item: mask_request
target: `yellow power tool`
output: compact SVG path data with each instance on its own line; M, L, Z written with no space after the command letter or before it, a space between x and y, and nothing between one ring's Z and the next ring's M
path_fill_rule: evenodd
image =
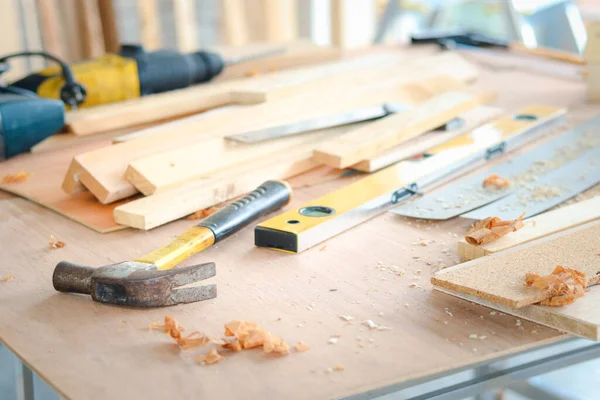
M264 57L283 52L283 48L241 57L225 59L218 53L203 51L184 54L171 50L160 50L148 53L141 45L123 45L119 54L107 54L95 59L87 60L70 66L77 82L84 87L84 95L77 102L76 107L85 107L121 101L138 97L187 87L195 84L209 81L221 73L226 66ZM61 99L61 93L66 83L59 67L50 67L14 82L10 86L26 89L36 93L42 97L53 99Z

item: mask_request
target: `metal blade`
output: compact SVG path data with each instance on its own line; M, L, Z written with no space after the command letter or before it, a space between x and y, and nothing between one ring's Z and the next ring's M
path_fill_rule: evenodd
M600 142L600 139L594 139L594 135L591 130L600 123L600 116L572 129L506 162L489 167L483 172L455 181L450 185L411 202L403 204L394 210L395 213L409 217L440 220L449 219L486 205L515 193L520 193L529 183L526 177L531 176L541 177L552 170L554 166L562 164L579 156L589 150L590 139ZM489 190L482 187L483 180L492 174L496 174L511 181L512 187L505 190ZM550 159L552 163L545 163Z
M290 136L311 131L345 125L380 118L389 115L390 111L407 109L409 107L395 104L380 104L382 105L371 106L344 112L338 114L330 115L269 128L246 132L241 134L226 136L227 139L239 142L248 143L255 143L277 138Z
M486 206L462 215L463 218L480 219L492 216L504 219L514 219L524 212L527 218L534 216L555 206L600 182L600 147L596 147L578 158L562 166L538 180L533 181L522 190Z

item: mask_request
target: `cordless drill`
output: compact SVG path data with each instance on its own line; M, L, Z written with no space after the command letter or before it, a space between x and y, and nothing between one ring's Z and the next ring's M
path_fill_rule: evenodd
M281 52L281 49L234 59L224 59L220 54L203 51L185 54L170 50L160 50L147 53L141 45L123 45L118 54L106 54L98 58L77 63L70 66L77 81L84 86L86 94L77 104L80 108L121 101L151 94L183 88L210 80L221 73L226 66ZM65 84L64 78L57 67L51 67L12 83L13 86L36 92L39 96L54 99L61 99L61 91Z
M33 146L63 128L65 119L65 113L63 101L71 104L76 105L77 97L81 97L81 86L75 82L69 68L65 64L61 63L62 72L65 83L61 88L62 94L62 101L40 98L34 93L25 89L9 86L0 86L0 161L27 151ZM56 61L61 62L50 54L38 52L26 52L13 54L0 58L0 75L10 69L8 60L15 57L28 56L41 56Z

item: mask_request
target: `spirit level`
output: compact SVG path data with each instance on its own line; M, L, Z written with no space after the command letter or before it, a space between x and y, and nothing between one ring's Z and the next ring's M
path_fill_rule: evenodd
M255 229L255 245L293 252L300 252L367 220L379 214L395 204L418 194L423 189L433 185L439 184L460 172L471 170L500 154L516 149L536 137L550 124L555 122L565 114L565 110L557 107L537 105L525 107L514 114L485 125L428 151L429 156L416 160L402 161L347 186L259 224Z

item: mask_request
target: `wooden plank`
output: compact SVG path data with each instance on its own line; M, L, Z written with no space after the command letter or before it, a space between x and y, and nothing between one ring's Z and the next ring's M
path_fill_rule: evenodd
M111 141L107 139L102 139L92 142L37 154L24 154L0 163L0 185L1 189L26 198L61 214L98 232L104 233L122 229L124 228L116 224L112 216L113 209L119 205L119 203L106 206L99 204L90 192L80 192L74 195L69 195L62 191L60 187L64 172L72 158L78 153L107 145ZM2 176L24 172L30 174L26 181L18 183L1 183Z
M439 291L461 298L476 304L485 306L519 318L523 319L564 332L573 334L596 341L600 340L600 314L596 312L598 302L600 301L600 287L596 286L590 289L583 298L579 299L574 303L567 306L559 307L551 307L536 305L531 305L518 308L514 308L487 301L475 296L469 295L443 288L435 287Z
M263 9L265 36L266 40L270 42L288 42L297 39L298 35L298 19L297 11L298 5L297 0L262 0Z
M407 89L402 85L393 85L390 81L361 91L348 91L341 96L328 97L322 100L313 100L310 109L302 111L302 106L307 103L303 100L295 106L289 103L280 104L275 107L281 111L273 112L271 117L257 113L254 119L249 115L242 119L239 112L237 117L225 116L233 119L245 121L242 127L237 124L220 124L207 139L173 150L161 152L153 156L135 160L130 163L125 176L138 190L147 195L164 191L192 180L202 179L214 172L234 164L245 163L276 152L283 152L296 146L319 143L326 139L323 134L309 133L265 142L257 145L234 143L224 140L219 136L265 127L265 120L271 120L266 126L274 126L294 121L329 115L368 106L391 102L409 103L414 87ZM294 110L288 116L282 115L286 110ZM450 79L450 85L455 85L456 81ZM442 87L434 94L444 91ZM329 138L335 137L328 134Z
M267 101L259 97L264 96L264 87L257 89L256 81L261 82L267 82L273 79L280 79L276 85L282 94L286 74L279 77L258 77L252 80L239 79L235 82L212 83L174 91L153 95L118 103L103 105L88 109L82 109L67 113L66 123L70 131L80 135L93 134L109 130L129 127L199 112L208 109L237 102L246 103ZM232 88L236 88L236 98L232 99L229 93ZM244 90L244 85L249 85L248 90Z
M0 36L0 54L8 54L25 50L21 35L20 17L18 4L16 0L3 1L2 12L0 12L0 25L5 33ZM25 60L17 58L9 61L11 69L2 75L2 79L9 82L23 77L27 72Z
M239 46L248 42L248 28L245 16L245 0L223 0L220 2L221 6L223 35L227 45Z
M58 12L59 8L55 0L37 0L40 21L40 25L44 50L62 59L66 59L67 52L65 47L65 43L62 41L60 27L59 16Z
M26 46L24 47L30 51L41 51L43 48L38 9L36 4L36 0L19 0L21 15L24 24L23 28L24 37ZM32 57L27 60L30 72L41 70L45 65L45 61L40 57Z
M240 111L225 117L221 116L199 120L181 121L181 125L170 125L164 129L154 127L152 138L146 137L110 148L98 150L88 154L78 156L77 161L85 166L85 172L78 177L66 177L65 181L74 180L81 182L91 190L101 202L109 202L124 198L135 193L136 189L124 178L126 168L131 161L174 149L186 147L193 143L198 143L207 138L198 132L208 133L217 129L221 137L227 131L248 129L252 126L256 129L279 123L289 123L301 118L308 118L323 114L327 110L331 112L347 109L349 100L344 90L348 91L348 80L342 79L338 80L329 78L329 87L330 95L324 96L320 89L318 102L329 103L332 108L322 109L315 107L314 93L310 92L271 104L257 105L246 111ZM370 87L375 80L378 87L388 85L383 89L393 89L394 82L398 87L434 77L431 73L437 72L439 66L431 70L422 67L423 60L417 60L414 65L419 67L419 73L410 70L408 66L395 67L395 73L379 74L361 74L362 79L351 79L353 92ZM472 68L467 71L460 68L450 70L458 78L472 78ZM279 90L288 90L280 87L278 82L275 86ZM112 163L106 163L105 159L112 159ZM407 94L412 95L413 90L409 90ZM321 90L326 85L321 84ZM244 121L243 126L238 121Z
M286 153L273 155L248 165L239 165L224 169L204 179L193 181L168 191L142 198L115 208L114 214L115 220L124 225L140 229L148 230L183 217L196 211L236 197L252 190L261 183L269 179L286 179L311 169L318 165L311 160L311 146L302 146ZM173 203L173 198L177 198L177 202Z
M444 143L458 136L464 135L480 125L493 119L501 114L503 110L497 107L479 106L461 115L460 118L464 121L464 125L456 129L447 131L441 130L437 130L431 131L411 139L404 143L389 149L375 156L360 162L352 166L353 169L365 172L375 172L396 162L416 156L425 152L429 149Z
M157 50L161 45L161 41L159 21L156 0L137 0L137 4L141 28L140 34L142 43L147 50Z
M343 48L346 46L346 6L347 8L346 0L330 0L330 18L331 40L331 44L336 47Z
M600 195L596 197L550 211L527 219L524 227L518 231L505 236L496 241L477 246L472 245L468 243L463 239L458 242L458 254L463 258L469 260L500 252L519 245L568 229L593 221L600 218Z
M542 275L549 275L557 265L561 265L575 268L588 276L592 285L600 282L598 258L598 237L600 237L600 223L592 223L590 227L550 240L546 240L539 244L534 242L515 249L473 260L444 270L432 277L432 283L437 286L479 297L491 302L501 304L509 307L518 308L540 302L545 299L543 291L530 288L523 285L526 272L536 272Z
M198 46L198 34L196 20L196 13L194 0L173 0L174 22L176 37L177 48L182 52L187 53L197 50Z
M409 111L388 117L375 122L367 127L353 131L332 140L324 143L315 148L314 157L317 162L337 168L345 168L375 155L380 152L442 125L450 120L471 109L489 100L489 95L460 92L449 92L440 95Z
M81 29L80 10L77 3L81 0L59 0L56 4L60 17L59 21L61 33L61 40L65 45L66 54L64 59L70 62L79 61L86 58L83 51L83 39L81 36Z
M104 53L104 40L102 32L102 27L99 15L98 3L94 0L77 0L76 3L77 20L79 29L79 37L82 48L82 53L84 58L91 58L99 56Z
M102 30L103 35L105 52L110 53L117 53L120 49L120 43L118 29L116 19L117 18L114 6L114 0L98 0L98 7Z

